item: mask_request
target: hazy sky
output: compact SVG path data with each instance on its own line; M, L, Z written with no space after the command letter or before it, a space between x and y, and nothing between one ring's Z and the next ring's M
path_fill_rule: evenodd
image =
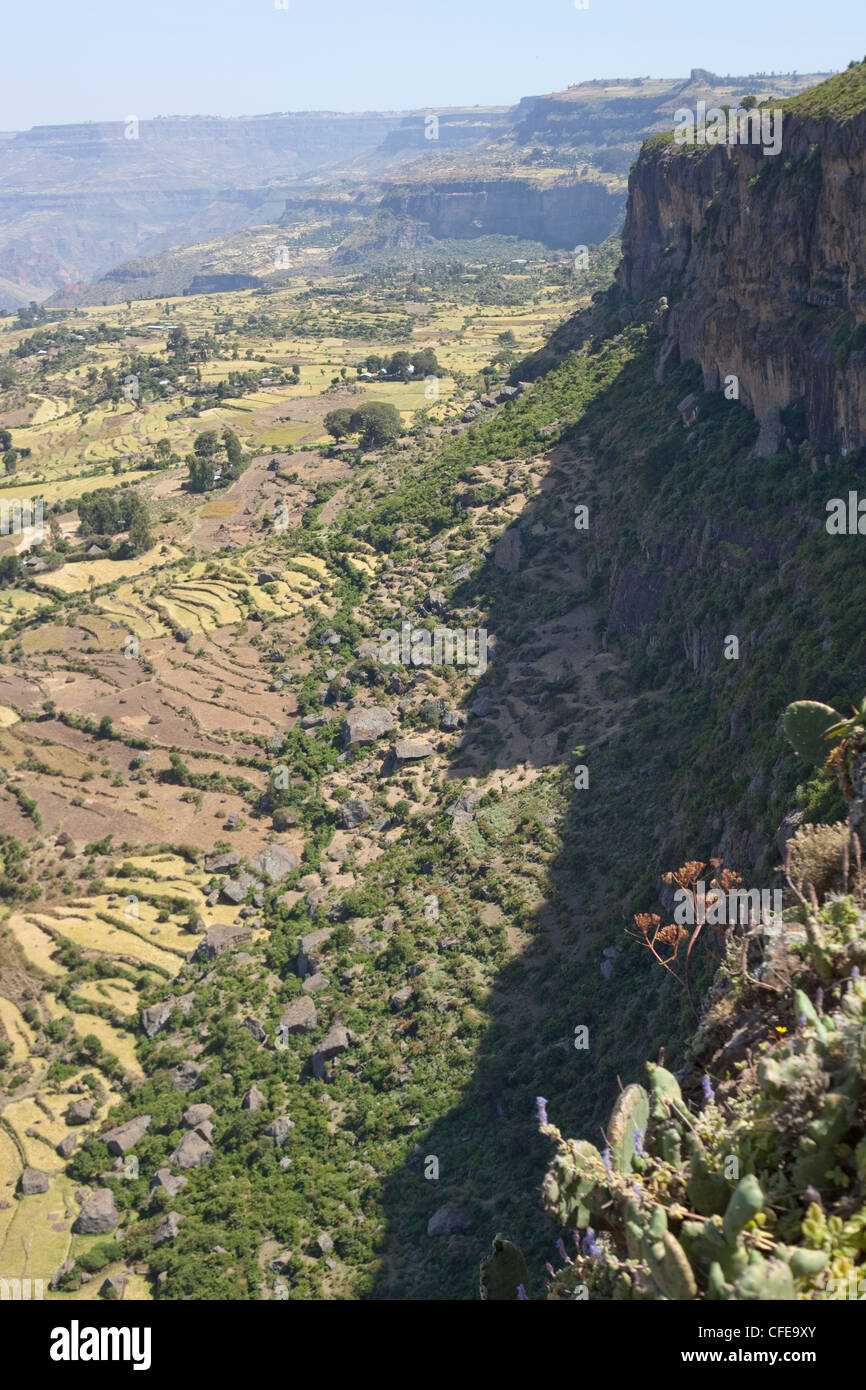
M0 95L0 130L24 129L37 124L198 113L230 115L313 109L407 109L439 104L512 104L521 96L555 90L592 77L685 75L693 65L724 73L836 70L866 52L863 0L708 0L703 5L675 0L592 0L581 11L569 0L303 0L0 0L0 43L4 56Z

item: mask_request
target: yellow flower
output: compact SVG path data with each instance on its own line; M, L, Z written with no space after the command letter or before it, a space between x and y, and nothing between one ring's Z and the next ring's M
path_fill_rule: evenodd
M781 1035L786 1033L788 1031L786 1027L777 1026L775 1031Z

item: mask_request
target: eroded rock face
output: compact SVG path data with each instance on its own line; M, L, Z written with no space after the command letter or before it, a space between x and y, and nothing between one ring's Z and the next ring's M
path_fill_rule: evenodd
M663 143L646 149L630 174L628 211L623 236L623 260L616 275L620 287L632 300L656 300L682 283L684 294L663 316L667 361L693 359L701 364L707 389L719 389L730 374L739 378L739 399L751 408L762 425L759 456L767 456L782 444L777 411L804 396L808 438L851 451L866 444L866 351L840 354L832 338L849 313L858 325L866 321L866 111L848 121L822 120L786 112L782 121L782 148L777 155L764 155L761 144L722 144L702 149ZM814 329L791 323L790 319L808 308L824 311ZM792 176L775 177L783 164Z

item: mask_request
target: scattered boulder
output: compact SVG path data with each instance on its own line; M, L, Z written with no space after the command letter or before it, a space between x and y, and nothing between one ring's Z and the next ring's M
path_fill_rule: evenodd
M360 798L353 797L344 802L340 807L337 816L339 824L345 829L354 829L370 819L372 811L372 803Z
M99 1289L99 1296L105 1299L115 1300L121 1297L125 1288L125 1280L117 1276L107 1276L104 1280Z
M317 1238L315 1243L321 1255L327 1255L333 1250L334 1246L332 1238L326 1233L322 1233Z
M436 1211L430 1219L427 1226L427 1235L432 1237L442 1235L450 1235L468 1230L473 1224L473 1220L467 1209L457 1202L452 1201L445 1204Z
M70 1132L57 1144L56 1149L57 1154L65 1159L71 1156L77 1145L78 1138L75 1133Z
M294 851L278 845L266 845L249 861L256 872L264 875L275 883L279 882L299 867L299 857Z
M172 1174L170 1168L164 1167L157 1170L150 1184L149 1189L151 1193L159 1189L165 1190L171 1198L175 1196L189 1181L187 1177Z
M305 979L302 985L302 992L305 994L313 994L327 987L329 982L324 975L318 972Z
M193 958L197 959L214 960L225 952L243 943L249 942L252 938L252 931L246 927L223 925L215 925L210 928L195 951Z
M276 1147L282 1147L286 1142L290 1132L293 1127L293 1123L288 1116L283 1116L274 1120L264 1131L265 1135L273 1139Z
M187 1060L169 1069L174 1089L183 1092L187 1092L198 1086L202 1069L194 1062Z
M121 1156L138 1142L147 1131L151 1123L151 1115L143 1115L134 1118L123 1124L108 1131L100 1137L107 1146L109 1154L116 1156Z
M182 1015L188 1014L194 1003L194 997L191 992L183 996L167 999L142 1010L140 1017L141 1026L147 1037L151 1038L168 1025L172 1009L176 1006L180 1008Z
M175 1149L170 1156L170 1161L182 1169L190 1169L206 1165L213 1159L213 1150L204 1138L195 1131L189 1131L183 1136Z
M319 949L329 940L331 933L331 928L326 927L302 936L297 961L297 975L303 979L306 975L316 973L321 962L323 952Z
M71 1104L68 1109L65 1116L65 1122L69 1125L80 1125L85 1123L91 1119L93 1114L93 1102L89 1099L85 1098L77 1101Z
M423 759L432 755L434 750L431 744L425 740L404 738L397 740L394 749L394 754L397 760L401 762Z
M84 1235L103 1234L116 1228L120 1219L120 1215L116 1208L114 1194L110 1188L99 1188L85 1202L71 1229L74 1234Z
M292 1002L282 1014L280 1020L280 1027L291 1033L299 1033L313 1031L317 1026L317 1012L313 1001L305 996Z
M242 1026L248 1030L256 1042L261 1043L265 1040L266 1036L265 1030L260 1022L252 1016L247 1016L243 1021Z
M237 852L232 851L215 856L206 857L204 863L206 871L210 873L222 872L226 872L238 866L241 862L241 855Z
M152 1236L152 1245L156 1248L172 1240L179 1234L180 1222L184 1219L182 1215L172 1211L166 1214L157 1226Z
M50 1184L50 1178L46 1173L28 1166L22 1172L19 1179L19 1192L23 1195L32 1195L46 1192Z
M252 1111L256 1111L266 1104L266 1097L257 1086L254 1084L245 1091L241 1104L241 1108Z
M346 1029L339 1025L333 1025L323 1039L311 1058L312 1073L321 1080L325 1074L325 1064L349 1048L349 1035Z
M348 748L360 744L373 743L379 738L392 731L395 726L394 717L386 708L378 706L358 708L348 711L344 719L342 732L344 747Z
M215 1113L213 1107L206 1103L197 1103L187 1108L182 1115L182 1121L187 1128L194 1129L210 1118Z

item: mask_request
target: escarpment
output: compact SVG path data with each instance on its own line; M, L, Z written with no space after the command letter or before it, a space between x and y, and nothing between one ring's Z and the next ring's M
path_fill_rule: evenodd
M780 152L770 154L768 143L679 144L670 137L648 140L631 174L618 285L626 301L668 296L671 305L662 323L666 339L657 372L678 357L699 362L707 389L716 389L733 375L740 398L767 427L757 447L758 454L773 454L781 441L775 413L802 400L808 440L850 453L866 442L866 92L862 64L814 90L774 108L781 126Z

